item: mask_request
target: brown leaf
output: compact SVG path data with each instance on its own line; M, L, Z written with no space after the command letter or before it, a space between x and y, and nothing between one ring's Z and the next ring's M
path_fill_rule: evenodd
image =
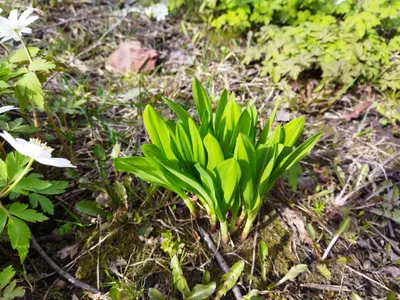
M79 243L73 244L75 245L65 247L57 252L61 259L64 259L68 257L68 256L72 259L73 257L77 255L78 250L79 246Z
M286 221L290 226L295 234L294 236L299 238L300 242L306 241L307 243L312 244L312 240L307 232L306 227L305 229L305 224L301 216L298 215L295 211L287 207L282 210L282 215L286 220Z
M359 118L360 114L367 110L372 104L372 101L367 100L369 101L364 101L358 104L354 107L352 112L347 114L343 114L342 117L344 119L348 120L355 119Z
M118 48L114 52L108 59L105 67L109 70L121 73L130 73L147 72L151 72L155 67L159 52L150 49L142 48L142 44L138 41L128 41L120 44Z

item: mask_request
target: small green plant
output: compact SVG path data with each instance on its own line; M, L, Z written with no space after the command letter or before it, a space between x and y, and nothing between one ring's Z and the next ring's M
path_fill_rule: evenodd
M188 285L186 279L183 274L180 261L176 255L174 255L171 261L171 265L173 281L173 285L181 294L184 300L200 300L207 299L216 292L215 299L221 299L221 297L225 296L228 291L231 290L238 280L242 273L244 268L244 262L242 261L235 263L226 274L223 275L219 286L214 282L209 282L209 273L205 271L202 284L198 284L191 290ZM163 300L167 298L158 290L154 288L150 288L148 294L149 298L152 300Z
M15 285L17 284L16 280L12 280L12 279L15 275L16 272L14 271L12 266L9 266L5 268L0 272L0 299L3 300L10 300L14 299L18 297L23 297L25 293L24 289Z
M197 79L193 80L193 93L200 121L200 125L181 107L171 100L164 98L165 102L179 117L178 122L163 119L152 106L148 105L144 111L143 120L152 143L143 145L142 150L144 157L136 157L118 158L114 160L115 167L120 171L130 172L152 184L162 186L178 194L188 207L193 216L198 217L195 205L188 197L187 192L195 194L209 216L213 231L219 221L223 241L227 243L229 233L228 212L232 212L230 229L234 231L246 219L241 239L246 239L265 197L282 174L288 171L307 155L317 142L321 134L314 135L297 147L294 146L303 129L305 121L303 117L295 119L284 126L279 125L272 131L272 125L277 111L278 103L264 128L258 133L258 116L254 104L243 109L226 90L222 94L215 111L213 111L211 102L205 90ZM237 220L240 209L240 216Z

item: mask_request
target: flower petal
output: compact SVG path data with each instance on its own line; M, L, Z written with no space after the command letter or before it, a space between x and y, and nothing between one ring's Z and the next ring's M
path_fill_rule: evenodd
M32 16L30 17L26 20L22 22L19 22L19 27L25 27L27 26L38 19L40 18L37 16Z
M34 11L32 7L30 7L21 14L18 21L19 23L23 23L28 17L29 15L33 13L33 11Z
M56 167L67 168L76 168L76 166L72 165L70 161L66 159L62 158L44 158L40 157L42 158L38 158L35 160L42 164Z
M0 108L0 114L4 113L11 110L17 110L19 109L13 106L4 106Z
M22 33L29 34L33 33L32 32L31 28L26 27L21 30L19 31Z
M17 24L18 20L18 11L19 10L15 9L11 11L9 16L8 19L14 26Z
M22 139L18 139L18 141L11 136L7 131L3 131L0 135L2 137L17 151L23 155L26 155L30 157L32 157L26 154L26 151L24 151L24 147L20 143ZM27 142L24 140L23 140L23 141Z

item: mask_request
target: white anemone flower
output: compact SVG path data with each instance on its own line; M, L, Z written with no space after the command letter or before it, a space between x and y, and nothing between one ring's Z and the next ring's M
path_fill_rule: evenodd
M0 136L4 138L12 147L22 155L27 156L36 161L42 164L56 167L67 168L76 168L76 166L72 165L70 161L66 159L62 158L56 158L51 155L53 149L49 147L44 143L37 139L32 138L28 141L19 138L15 138L11 136L8 132L4 131L3 133L0 133Z
M161 21L165 20L168 15L168 7L163 3L159 3L153 6L152 7L152 14L153 16L158 22Z
M18 19L18 10L12 10L8 18L0 17L0 36L2 42L9 41L7 40L13 39L16 41L20 41L22 34L29 34L33 31L29 28L27 26L39 18L38 16L29 16L34 12L33 8L29 8L21 14Z
M19 109L13 106L4 106L0 108L0 114L4 113L8 111L14 110L18 110Z
M337 0L336 3L337 4L339 4L345 1L346 0Z

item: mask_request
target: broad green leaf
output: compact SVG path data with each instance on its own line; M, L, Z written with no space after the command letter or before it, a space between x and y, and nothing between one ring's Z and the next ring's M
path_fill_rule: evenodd
M239 134L242 134L248 137L249 137L251 132L252 132L253 121L250 113L248 109L247 109L242 112L238 121L234 129L233 133L231 137L230 143L228 151L233 153L238 137Z
M192 146L192 142L189 137L182 125L181 123L177 123L175 135L176 137L176 142L175 142L179 152L181 159L183 159L185 163L193 163L195 162L194 157Z
M235 158L231 158L226 160L220 164L215 168L215 172L217 176L218 181L222 191L222 197L217 197L218 207L222 214L222 216L219 216L220 221L225 221L225 217L227 212L233 205L235 201L237 201L235 192L239 184L241 173L240 165Z
M54 68L55 68L55 64L49 61L42 59L39 58L32 61L29 66L29 70L34 72L37 71L44 71L46 72Z
M146 157L147 158L157 163L161 166L166 169L180 180L182 185L185 189L189 189L189 191L194 192L198 192L201 196L206 202L210 208L214 208L214 203L207 192L197 180L190 174L186 172L176 168L172 166L170 162L167 161L165 155L164 157L158 148L154 145L143 145L142 150Z
M183 124L183 126L186 130L187 129L189 128L188 124L188 120L191 119L190 115L188 114L186 110L173 101L165 97L163 97L163 99L172 110L176 113ZM189 132L186 133L189 134Z
M8 214L7 210L4 207L0 207L0 235L3 231L7 220Z
M102 207L101 207L94 201L86 200L82 200L84 201L77 202L75 206L77 210L88 215L95 217L97 217L97 215L103 216L107 216L107 214Z
M15 96L19 99L21 111L24 111L27 105L26 100L30 101L36 104L40 109L44 109L44 105L43 92L40 81L37 76L34 72L30 71L24 75L18 80L15 92Z
M311 137L305 141L299 146L290 154L284 159L280 161L278 166L274 171L272 175L272 182L275 183L275 181L282 173L283 172L291 168L294 164L298 162L308 154L318 141L322 134L322 132Z
M14 271L12 266L11 265L3 269L0 273L0 291L8 284L10 283L12 278L14 277L16 272Z
M228 93L226 89L225 88L222 94L218 103L217 108L215 115L214 122L214 130L215 136L220 136L220 133L223 129L222 121L222 117L224 113L225 108L228 101Z
M189 129L192 146L193 160L193 162L198 163L202 164L200 165L205 166L206 160L204 146L197 126L192 119L188 120L189 125Z
M2 179L2 181L6 182L8 177L7 174L7 170L6 163L2 160L0 158L0 179Z
M239 134L236 145L234 156L239 164L241 172L240 183L240 189L241 193L242 201L245 202L247 207L251 207L250 203L253 201L254 195L254 191L256 182L257 164L256 152L254 146L251 142L249 137L243 134Z
M244 261L239 261L232 266L229 271L222 276L221 280L222 282L218 288L217 294L216 295L216 299L221 299L223 295L224 297L228 291L233 287L241 275L243 271L244 267Z
M203 141L205 148L206 148L208 161L207 162L207 169L214 172L214 168L221 163L224 159L224 155L220 146L217 140L213 135L209 134L207 134Z
M208 118L211 117L212 111L212 105L207 93L197 78L194 78L192 85L192 88L193 96L197 109L199 118L201 119L201 123L209 123L211 120ZM208 114L204 114L204 111L208 111Z
M171 266L173 278L173 285L180 291L182 295L185 299L189 296L190 292L190 290L188 286L185 278L182 271L179 259L175 254L171 261Z
M8 212L9 214L17 217L26 221L35 223L36 222L41 222L47 220L48 218L44 215L31 209L28 209L28 205L26 204L22 204L18 202L14 202L9 208Z
M30 193L29 196L29 198L30 204L32 208L37 208L39 204L40 206L42 211L51 215L55 214L54 213L54 206L50 199L45 196L34 193Z
M329 280L331 280L331 273L330 271L325 264L318 264L316 267L320 274L322 275Z
M206 299L211 296L214 292L216 288L216 283L214 282L212 282L206 285L200 284L195 285L188 298L185 299L189 300L201 300Z
M282 141L281 141L287 148L291 149L295 144L303 130L305 122L305 118L304 117L300 117L291 121L282 127L282 138L281 136Z
M222 116L221 115L221 120L219 126L220 126L218 135L216 136L220 144L222 149L226 157L230 153L229 149L232 138L234 132L240 117L241 113L241 109L238 103L234 100L234 96L231 95L226 106Z
M170 133L168 127L162 118L155 110L151 105L147 105L145 109L143 114L143 118L144 124L152 142L155 145L163 151L168 159L175 164L178 164L177 159L172 149Z
M286 275L280 280L278 282L275 286L281 285L282 284L288 280L292 280L294 279L300 274L304 272L308 269L306 264L300 264L292 267Z
M24 49L22 48L14 52L12 56L10 57L9 61L12 63L17 63L30 61ZM31 57L32 58L36 56L40 50L39 48L33 47L29 47L27 48Z
M30 158L19 153L15 151L16 152L11 152L7 154L6 163L7 174L8 180L9 183L14 182L23 171L28 162L29 162Z
M289 169L284 173L287 174L288 178L288 183L291 188L293 191L297 191L298 183L298 176L302 174L303 172L303 171L299 162L297 162Z
M25 194L29 191L30 192L39 192L51 186L51 183L47 181L42 180L37 177L31 176L23 178L17 184L12 190L14 192L18 193Z
M279 103L279 101L278 99L275 103L273 111L263 129L260 134L257 144L257 148L261 145L265 144L269 136L269 133L272 127L272 125L275 119Z
M148 297L149 295L150 300L165 300L166 298L158 289L154 288L150 288L148 292Z
M10 240L12 248L18 251L20 257L20 261L23 262L27 256L30 243L31 234L29 228L24 221L18 218L13 216L9 216L7 225L8 233Z
M66 181L46 181L51 184L50 185L50 186L45 188L38 191L40 194L51 195L56 195L64 193L68 185L68 182Z

